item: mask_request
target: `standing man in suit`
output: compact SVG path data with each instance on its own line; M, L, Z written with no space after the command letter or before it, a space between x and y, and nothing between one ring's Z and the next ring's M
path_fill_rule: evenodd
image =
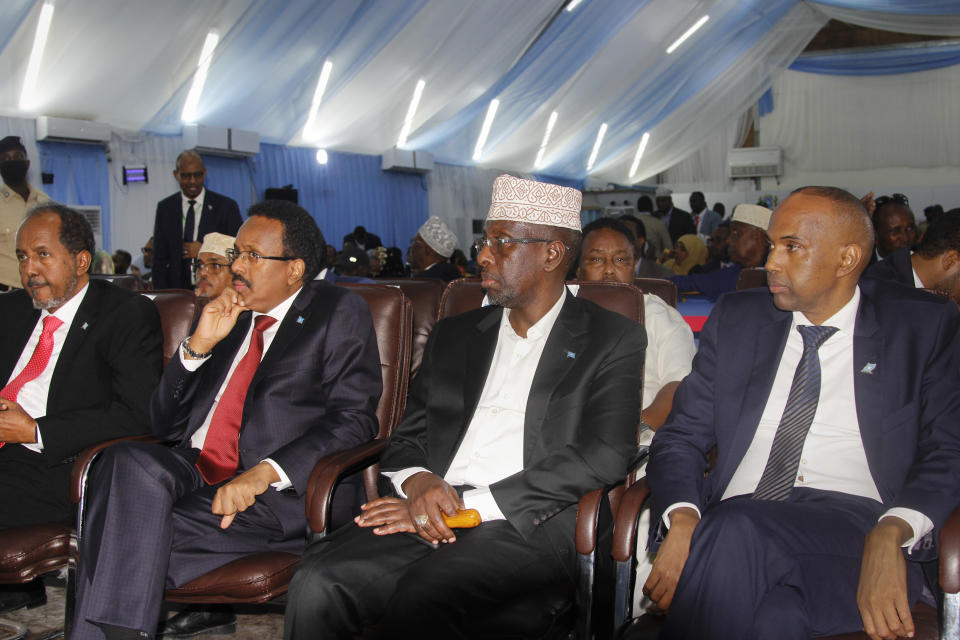
M291 584L286 614L285 638L353 638L364 624L378 621L383 631L426 637L461 637L465 628L481 623L486 613L528 592L559 585L572 588L575 569L574 529L577 502L584 493L622 480L635 450L645 335L640 325L568 294L563 279L575 260L579 242L581 193L573 189L502 176L497 179L478 258L483 285L493 305L441 321L433 329L402 420L380 461L392 494L366 504L356 521L309 547ZM449 529L441 516L476 507L484 521L474 529Z
M30 163L27 157L26 148L18 136L8 136L0 140L0 177L2 181L0 188L0 292L19 285L19 277L15 252L15 234L28 209L51 200L46 194L30 185L26 178Z
M0 295L0 430L0 529L43 523L70 522L73 512L68 489L73 458L83 449L104 440L149 432L149 419L146 406L160 376L161 336L159 317L155 306L146 298L103 281L90 281L88 272L94 247L93 232L83 215L61 204L42 204L28 213L17 233L16 248L22 290ZM45 603L43 584L38 580L23 587L15 586L0 588L0 611Z
M323 456L370 440L378 432L375 411L382 388L379 354L369 309L362 298L342 288L312 281L319 268L324 242L310 214L290 201L266 201L252 206L231 253L234 285L205 307L195 330L165 370L150 405L154 436L177 443L171 448L159 444L125 443L105 451L90 479L88 517L81 543L74 639L154 637L165 587L177 587L240 556L262 551L301 552L306 543L305 492L314 463ZM212 626L231 626L222 613L198 614L173 631L186 634Z
M696 230L697 235L701 237L704 241L708 240L716 227L721 222L722 218L719 214L707 208L704 194L699 191L693 191L689 198L689 203L691 207L691 214Z
M205 189L204 184L206 173L202 158L195 151L187 150L178 155L173 175L180 186L180 192L161 200L157 206L154 229L153 266L152 276L154 289L180 288L193 289L191 262L197 258L203 238L207 233L218 232L234 237L242 222L238 206L233 199Z
M655 198L657 210L655 214L667 226L671 241L675 245L678 239L684 235L697 233L696 227L690 214L683 210L674 207L672 197L672 190L662 186L655 191Z
M410 244L407 255L412 277L417 278L436 278L449 282L463 276L456 266L448 261L458 243L458 239L451 229L438 216L431 216L420 228Z
M960 433L955 422L960 408L960 314L953 303L931 295L877 281L858 281L873 249L873 231L865 208L851 193L831 187L808 187L794 192L774 213L767 233L773 248L766 264L770 290L741 291L722 298L703 329L693 372L681 383L670 418L654 437L648 477L654 503L655 543L667 530L644 591L668 613L662 638L805 638L864 630L874 639L913 635L910 608L923 588L920 563L937 556L933 535L960 501ZM716 466L707 474L706 454L716 446Z

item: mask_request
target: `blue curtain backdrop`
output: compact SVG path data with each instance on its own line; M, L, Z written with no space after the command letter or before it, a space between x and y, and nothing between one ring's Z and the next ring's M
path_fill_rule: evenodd
M835 75L864 76L909 73L936 69L960 63L960 43L935 43L910 45L876 51L822 54L809 54L800 56L789 68L795 71Z
M957 0L816 0L815 4L821 4L845 9L919 15L949 15L958 13Z
M110 228L110 178L104 146L56 142L39 142L41 172L52 173L54 177L53 184L40 185L41 189L55 201L72 205L97 205L101 207L101 235L104 246L98 247L112 252Z

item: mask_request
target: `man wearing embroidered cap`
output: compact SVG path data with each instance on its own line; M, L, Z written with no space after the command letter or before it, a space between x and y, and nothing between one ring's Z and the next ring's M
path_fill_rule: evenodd
M235 237L216 232L212 232L205 235L193 267L196 282L195 291L197 296L205 297L212 300L221 294L226 287L231 283L233 275L230 268L231 263L227 256L227 251L234 249Z
M437 216L431 216L420 228L412 241L408 251L408 259L413 277L418 278L437 278L448 282L461 277L459 270L448 261L458 243L457 237L443 221Z
M47 195L31 186L27 180L27 173L30 165L25 148L20 138L16 136L8 136L0 140L0 176L2 180L0 187L0 292L12 287L20 287L20 281L15 251L15 234L28 209L40 203L50 201Z
M574 530L577 502L584 493L621 480L634 453L645 338L643 327L567 293L563 278L575 260L580 239L580 191L504 175L497 178L477 260L483 285L493 305L440 321L433 330L402 419L381 458L381 498L368 503L354 522L309 547L291 584L286 614L285 638L350 638L373 622L386 633L431 638L497 633L496 613L505 604L546 589L572 594L575 567ZM464 508L478 510L483 522L474 528L449 528L442 517Z

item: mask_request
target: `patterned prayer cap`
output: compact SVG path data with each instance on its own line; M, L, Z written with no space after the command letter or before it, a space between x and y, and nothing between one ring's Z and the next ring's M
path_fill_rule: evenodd
M226 258L226 249L234 249L235 238L218 232L212 232L205 235L200 249L198 253L212 253L220 256Z
M552 184L518 178L508 175L501 175L494 182L492 200L486 221L502 220L560 227L581 231L580 215L582 200L582 194L579 190Z
M419 228L418 233L428 246L444 258L449 258L456 248L458 241L457 237L447 225L438 216L432 216Z
M758 205L744 203L736 206L731 217L731 221L736 221L755 226L765 230L768 228L772 212L769 208Z

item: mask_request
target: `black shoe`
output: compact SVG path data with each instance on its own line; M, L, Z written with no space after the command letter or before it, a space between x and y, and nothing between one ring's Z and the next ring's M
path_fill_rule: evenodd
M0 615L26 607L33 608L45 605L47 600L43 583L39 578L25 584L9 585L0 585Z
M158 637L164 640L177 640L190 638L204 634L217 635L225 635L234 633L237 628L237 618L230 607L207 607L203 608L189 607L163 622L160 626Z

